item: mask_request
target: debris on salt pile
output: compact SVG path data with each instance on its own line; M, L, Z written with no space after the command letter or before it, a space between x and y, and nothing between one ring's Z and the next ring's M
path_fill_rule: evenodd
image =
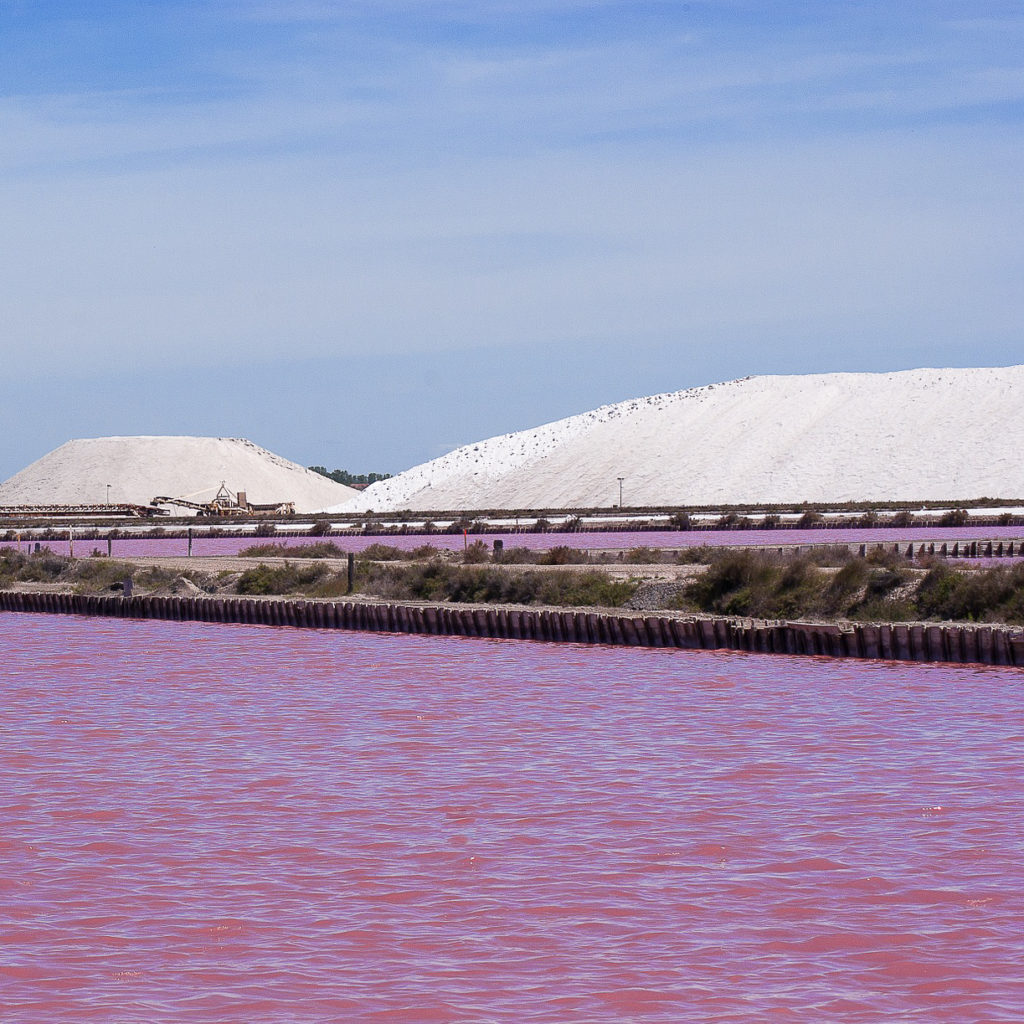
M624 507L900 500L1024 498L1024 365L1004 368L924 369L897 372L755 377L621 402L531 429L479 441L371 486L353 500L328 511L367 511L608 507L618 504L621 480Z
M233 493L243 492L251 504L294 503L295 512L310 512L354 498L359 493L241 438L142 436L81 439L68 441L0 484L0 505L65 505L123 503L148 505L155 496L186 497L197 503L212 501L223 483ZM173 514L188 515L188 508L176 507Z

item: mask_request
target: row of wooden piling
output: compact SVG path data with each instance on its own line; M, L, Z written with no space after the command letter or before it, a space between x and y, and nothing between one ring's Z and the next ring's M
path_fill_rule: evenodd
M602 644L622 646L741 651L926 662L976 663L1024 667L1024 630L998 625L903 623L851 623L833 624L685 616L636 615L569 610L440 605L420 605L268 599L141 596L132 597L51 593L0 592L0 611L69 614L145 619L270 625L292 627Z
M1024 555L1024 542L987 540L983 541L945 542L939 544L919 542L911 542L906 544L894 543L892 549L895 554L902 554L911 559L932 556L947 558L985 558L1018 557ZM859 544L859 553L863 558L873 546L869 544ZM876 544L876 549L883 549L883 544Z

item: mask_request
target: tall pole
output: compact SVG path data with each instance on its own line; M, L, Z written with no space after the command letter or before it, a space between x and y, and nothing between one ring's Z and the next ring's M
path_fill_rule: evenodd
M110 492L111 486L108 482L106 485L106 504L109 508L110 504Z
M619 508L621 509L623 506L623 493L622 495L624 477L618 477L619 489Z

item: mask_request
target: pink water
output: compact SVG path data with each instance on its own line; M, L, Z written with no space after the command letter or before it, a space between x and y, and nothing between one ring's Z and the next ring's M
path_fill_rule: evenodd
M13 1022L641 1022L1018 1022L1024 1018L1024 728L1021 717L1024 674L1009 670L304 631L259 627L90 619L1 613L0 880L0 1019Z
M341 549L358 553L374 543L407 550L427 544L444 550L461 550L466 542L481 541L489 547L500 538L505 548L524 547L543 551L560 545L589 550L647 547L680 548L695 546L789 546L794 545L931 543L986 540L1024 541L1022 527L994 527L893 528L782 530L665 531L574 533L517 533L469 535L434 534L370 536L355 535L326 538ZM296 547L326 540L320 537L260 538L208 537L197 534L192 541L194 555L234 555L240 550L254 545L275 544ZM183 538L128 537L111 541L112 556L126 558L133 555L178 556L187 554L188 540ZM78 538L74 542L74 553L80 557L96 552L107 553L107 541ZM39 542L59 555L70 553L67 539ZM0 541L0 547L29 549L30 541Z

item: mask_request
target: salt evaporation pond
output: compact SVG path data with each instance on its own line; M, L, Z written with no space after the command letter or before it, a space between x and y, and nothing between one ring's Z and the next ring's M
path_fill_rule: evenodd
M5 1019L22 1022L578 1022L1017 1022L1024 1018L1024 909L1022 673L1013 670L596 647L6 613L0 616L4 664L0 784L2 876L0 982Z
M295 547L329 540L343 550L357 553L376 543L407 550L426 545L445 550L461 550L465 544L479 540L489 547L499 539L505 548L520 546L540 551L565 546L588 550L627 549L641 547L666 548L743 546L780 547L796 545L930 543L999 540L1023 542L1024 528L994 526L990 527L944 527L755 530L587 532L476 534L438 534L340 535L327 538L310 536L270 538L227 536L209 537L196 532L193 539L194 555L230 556L249 546L271 544ZM133 536L113 539L109 548L113 557L152 556L177 556L187 554L188 539ZM68 539L40 540L0 541L0 547L29 550L37 543L59 554L67 555L70 549ZM107 554L107 541L78 537L72 542L76 555Z

